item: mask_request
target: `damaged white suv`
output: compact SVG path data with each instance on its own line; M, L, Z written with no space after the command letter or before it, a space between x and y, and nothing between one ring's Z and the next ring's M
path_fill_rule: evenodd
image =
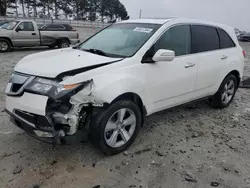
M178 18L164 20L152 19L129 20L111 25L77 46L70 48L43 52L27 56L17 64L6 88L6 111L10 114L12 122L32 136L40 140L53 143L67 143L73 140L86 131L92 142L102 151L107 154L114 154L125 150L136 138L146 116L156 112L199 99L207 97L213 107L222 108L227 107L232 101L243 74L245 52L241 48L235 35L233 28L219 24L202 21Z

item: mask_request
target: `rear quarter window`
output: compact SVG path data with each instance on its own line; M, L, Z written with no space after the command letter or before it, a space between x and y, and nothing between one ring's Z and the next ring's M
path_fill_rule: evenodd
M222 49L235 47L236 46L231 37L223 30L219 28L218 27L218 31L220 39L220 48Z
M219 38L216 28L211 26L199 25L191 25L192 47L191 46L192 52L193 53L205 52L210 51L220 49L220 45Z

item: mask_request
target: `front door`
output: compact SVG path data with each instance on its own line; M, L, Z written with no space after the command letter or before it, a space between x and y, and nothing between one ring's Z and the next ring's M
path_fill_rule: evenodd
M37 31L35 31L33 23L28 21L24 21L19 24L13 32L13 40L14 46L27 47L38 46L40 43L39 32Z
M173 61L169 62L161 61L163 62L156 62L152 64L146 64L147 68L147 89L148 95L151 101L151 109L154 109L154 111L158 111L180 104L190 101L195 90L196 79L197 75L197 61L194 55L191 54L191 42L190 25L179 25L171 28L164 33L152 47L154 52L153 55L158 49L163 49L174 50L176 57Z

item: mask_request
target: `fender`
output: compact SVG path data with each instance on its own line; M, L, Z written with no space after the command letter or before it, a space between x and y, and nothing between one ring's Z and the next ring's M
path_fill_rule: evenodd
M105 103L109 103L109 104L119 96L125 93L131 92L136 94L140 96L147 110L147 106L148 103L147 98L147 92L145 87L144 86L146 85L145 81L144 81L138 77L133 76L129 75L122 74L117 77L115 77L119 75L113 75L108 78L106 76L106 79L100 77L98 78L94 78L92 84L82 90L71 98L75 100L84 103L91 103L96 105L100 105Z

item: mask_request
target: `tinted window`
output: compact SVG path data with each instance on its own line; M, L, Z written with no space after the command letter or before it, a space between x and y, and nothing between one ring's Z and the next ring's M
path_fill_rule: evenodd
M21 24L17 27L21 30L19 31L34 31L34 27L32 22L24 22L20 23Z
M52 30L56 31L61 30L65 30L65 27L61 25L59 25L53 24L52 26L52 24L45 27L47 28L44 29L48 30Z
M220 37L220 46L223 50L223 48L228 48L235 47L235 45L233 41L227 33L223 30L218 28L218 32Z
M180 26L176 26L172 28L171 28L164 33L156 43L154 47L156 48L154 50L155 52L160 49L165 49L172 50L174 51L176 56L179 56L189 54L191 49L189 48L191 47L190 40L190 26L186 25L182 25Z
M214 50L219 49L219 36L218 36L216 28L208 26L197 25L193 25L191 26L192 34L192 53L204 52Z

